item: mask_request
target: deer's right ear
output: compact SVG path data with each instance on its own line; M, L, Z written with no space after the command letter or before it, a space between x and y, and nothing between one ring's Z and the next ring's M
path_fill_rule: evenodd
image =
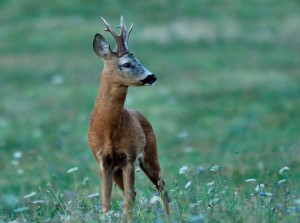
M99 56L105 59L107 59L112 55L112 51L111 51L109 43L107 43L106 39L101 35L97 33L94 38L93 45L94 52Z

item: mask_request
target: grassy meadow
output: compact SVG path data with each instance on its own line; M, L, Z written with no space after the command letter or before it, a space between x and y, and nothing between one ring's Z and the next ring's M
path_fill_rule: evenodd
M130 88L126 103L127 107L138 110L150 120L158 138L160 161L166 183L172 200L170 221L174 223L185 222L300 222L300 1L251 0L240 1L194 0L185 1L157 0L151 1L57 0L48 1L34 0L0 0L0 218L0 222L99 222L101 214L99 167L89 148L87 141L87 131L89 119L97 92L103 63L93 52L92 43L95 32L102 33L113 43L109 34L102 31L104 27L100 20L101 15L113 25L118 25L120 16L124 15L127 25L134 22L134 28L130 38L129 47L145 67L157 75L159 81L152 87ZM142 172L137 170L136 177L136 187L138 191L134 212L135 222L167 222L155 190ZM114 187L112 199L113 208L105 222L117 222L121 217L123 201L122 194Z

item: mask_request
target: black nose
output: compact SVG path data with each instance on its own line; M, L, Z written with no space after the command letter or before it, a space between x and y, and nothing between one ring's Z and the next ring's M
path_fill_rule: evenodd
M148 84L152 85L157 79L156 75L152 74L150 75L148 75L143 81L142 79L142 83L145 85Z

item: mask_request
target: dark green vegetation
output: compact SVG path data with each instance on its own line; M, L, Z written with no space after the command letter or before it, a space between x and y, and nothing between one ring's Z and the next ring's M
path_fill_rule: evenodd
M159 79L156 86L130 89L126 106L140 111L147 116L153 125L158 137L160 158L164 176L172 198L171 208L173 222L299 222L300 204L300 72L300 2L295 0L287 1L268 0L264 1L204 1L137 1L55 0L51 1L29 0L1 0L0 31L0 223L12 220L34 222L96 222L99 217L99 198L94 193L100 192L98 166L88 147L86 134L90 115L97 92L103 62L92 51L93 36L104 28L98 17L102 16L117 26L120 15L124 15L127 23L134 22L135 26L131 36L130 47L146 68L157 74ZM135 210L136 222L158 222L163 221L160 205L142 201L144 196L149 201L154 193L150 183L139 171L135 182L139 191ZM114 188L113 199L114 212L110 216L113 222L117 220L123 199ZM178 170L186 164L189 171L179 176ZM77 172L67 173L72 167L78 167ZM279 170L286 166L290 169L279 174ZM218 164L220 168L211 169L214 164ZM253 182L244 182L248 179L257 179Z

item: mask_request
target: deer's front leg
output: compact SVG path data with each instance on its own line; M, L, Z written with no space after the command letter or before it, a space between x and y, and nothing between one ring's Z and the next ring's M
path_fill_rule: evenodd
M109 211L110 207L110 202L112 190L113 176L113 165L112 158L108 156L102 156L100 160L100 173L101 177L102 195L102 209L103 213L105 213Z
M132 222L132 218L131 213L135 198L136 194L134 188L135 174L135 170L134 163L128 163L121 169L123 169L123 173L124 191L124 200L125 198L124 205L124 212L122 222L126 222L125 219L126 219L128 223Z

